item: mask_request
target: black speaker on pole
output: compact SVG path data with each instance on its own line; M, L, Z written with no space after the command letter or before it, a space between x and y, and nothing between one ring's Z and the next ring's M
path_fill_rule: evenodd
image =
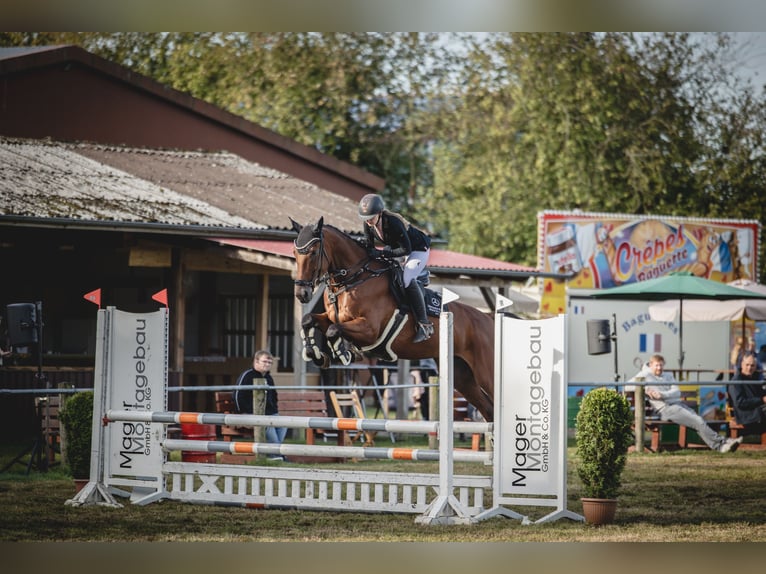
M599 355L606 354L611 352L611 344L610 325L608 320L595 320L587 320L587 342L589 355Z
M24 346L38 343L38 318L36 305L31 303L18 303L7 305L8 336L10 341L11 346Z

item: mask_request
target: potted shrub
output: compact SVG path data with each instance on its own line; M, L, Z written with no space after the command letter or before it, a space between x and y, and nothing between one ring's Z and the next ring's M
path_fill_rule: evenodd
M578 460L577 473L583 485L583 513L587 522L595 524L612 523L616 509L616 499L621 483L621 475L624 469L628 450L633 441L631 426L633 417L627 399L616 391L602 386L591 391L584 396L576 420L576 444Z
M63 427L66 444L64 450L64 462L69 469L76 483L80 488L88 481L90 473L92 425L94 396L92 391L78 392L65 400L60 412L60 420Z

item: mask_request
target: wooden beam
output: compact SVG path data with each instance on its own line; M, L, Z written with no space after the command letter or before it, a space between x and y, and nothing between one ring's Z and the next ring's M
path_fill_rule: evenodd
M172 250L170 246L136 246L130 248L129 259L129 267L152 267L169 268L172 264Z
M199 271L208 271L250 274L260 274L265 273L288 274L294 270L295 262L291 259L287 259L274 256L266 256L243 250L218 249L202 251L188 250L186 256L186 266L188 270Z

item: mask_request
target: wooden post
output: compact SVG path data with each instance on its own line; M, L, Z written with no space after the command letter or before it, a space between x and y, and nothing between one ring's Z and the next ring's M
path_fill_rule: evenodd
M634 412L635 420L634 425L635 429L635 450L639 453L643 452L644 444L644 423L645 419L644 396L644 386L639 384L635 386L634 397Z
M439 420L439 390L438 386L432 386L427 389L429 400L429 421L434 421ZM429 449L436 449L438 445L438 437L436 432L429 433L428 441ZM439 381L439 376L432 376L428 378L428 383L438 385Z
M253 390L253 415L265 415L266 395L266 390L257 390ZM261 443L265 442L265 431L264 427L257 427L253 427L253 441L256 443ZM254 379L254 384L261 384L265 385L266 381L263 379Z

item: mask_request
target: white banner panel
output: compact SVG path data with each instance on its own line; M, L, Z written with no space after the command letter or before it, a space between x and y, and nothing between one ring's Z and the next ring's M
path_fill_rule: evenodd
M111 393L108 399L108 409L151 411L165 411L167 407L167 375L168 353L167 345L168 309L164 308L152 313L136 314L112 309L111 332L109 338L108 368L111 379ZM110 434L111 475L134 477L152 476L157 470L157 457L162 457L160 443L164 430L164 425L156 423L113 422Z
M502 392L500 444L502 451L499 483L503 494L534 496L554 496L560 493L565 470L562 466L562 448L566 450L566 443L559 440L563 420L561 415L564 397L565 373L564 355L565 343L565 316L540 320L519 320L504 318L502 325L503 360L501 378Z

